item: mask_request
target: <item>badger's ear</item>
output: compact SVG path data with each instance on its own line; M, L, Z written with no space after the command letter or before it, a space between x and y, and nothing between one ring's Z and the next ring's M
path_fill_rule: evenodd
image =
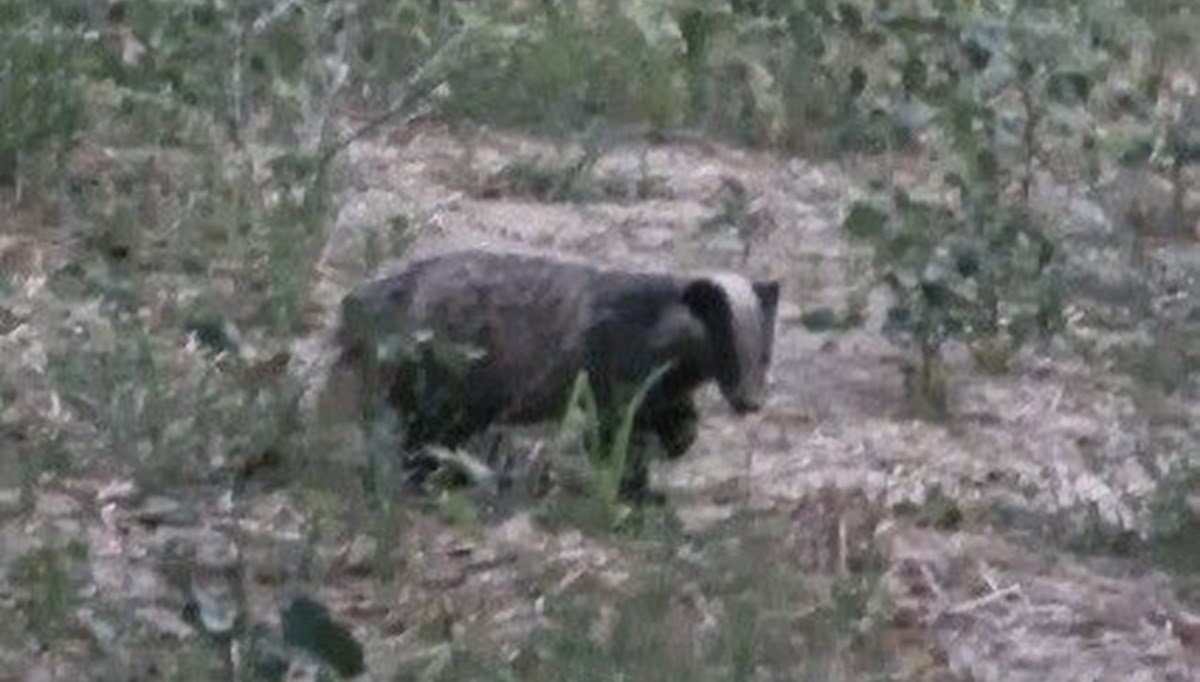
M710 279L701 278L695 280L688 284L683 293L683 300L692 313L708 326L713 325L723 318L727 318L729 314L726 297L720 286Z
M723 388L730 389L737 381L737 349L734 345L732 313L727 295L719 283L705 277L689 282L683 292L683 302L703 330L700 339L703 354L709 367Z
M780 291L780 284L778 280L771 280L767 281L754 281L753 288L763 310L772 310L777 307Z
M732 358L737 354L734 346L732 313L727 295L718 282L708 278L698 278L687 285L683 293L683 300L689 311L703 325L706 343L709 344L709 352L714 353L719 360L735 362ZM736 370L725 367L723 372L719 371L725 380L732 381L732 373Z

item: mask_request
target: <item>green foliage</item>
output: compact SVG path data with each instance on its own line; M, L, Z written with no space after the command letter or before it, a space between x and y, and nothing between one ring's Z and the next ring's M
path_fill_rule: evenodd
M701 2L681 3L674 16L683 44L682 65L688 93L687 120L749 144L778 144L814 152L869 146L872 132L870 107L861 101L863 74L854 56L868 46L854 31L860 13L853 3L842 3L836 13L824 2L766 3L770 8Z
M0 157L15 146L23 163L45 153L67 151L83 129L93 146L79 148L65 167L62 230L46 241L76 242L83 250L48 275L50 285L33 305L32 325L50 363L48 391L65 409L23 445L39 455L25 462L83 464L103 457L153 479L197 477L213 467L234 469L288 450L298 391L280 372L281 349L303 325L312 262L322 242L328 186L308 129L320 119L328 89L311 67L325 54L318 46L327 17L311 11L275 16L276 3L133 0L100 12L94 3L8 3L0 13L0 85L6 117L0 124ZM245 144L304 139L300 149L263 158L245 154Z
M945 186L917 199L906 189L894 188L890 202L856 202L843 223L848 235L872 245L879 280L887 285L895 300L884 332L914 349L916 360L910 387L917 402L936 413L944 412L944 375L939 360L941 345L950 338L968 342L984 369L1002 372L1012 354L1032 336L1057 330L1064 292L1056 276L1061 256L1030 202L1034 174L1049 149L1074 149L1080 159L1088 153L1094 121L1087 107L1095 84L1110 67L1107 53L1076 37L1092 28L1088 18L1077 15L1069 4L1038 6L1019 4L1011 8L943 3L916 15L900 10L869 15L886 31L888 49L900 56L891 65L902 92L879 92L923 108L935 147L947 167Z
M823 307L804 312L801 316L801 324L810 331L819 333L825 331L836 329L842 326L842 321L835 310L827 307Z
M73 624L73 610L79 599L78 592L82 586L87 562L86 549L82 544L72 543L62 548L48 546L35 550L16 559L9 570L8 580L19 589L19 606L29 632L38 638L43 646L53 646L58 637L64 635Z
M214 465L236 468L270 450L287 449L288 434L292 433L299 390L280 370L279 359L253 360L253 345L238 345L239 329L226 319L183 309L177 310L179 326L169 335L153 327L141 313L144 297L132 275L101 262L78 263L58 274L51 284L60 300L44 303L36 321L47 342L47 356L58 395L76 419L73 428L92 435L88 450L77 451L79 464L98 458L153 479L178 480L200 475ZM88 294L98 297L81 306L71 302Z
M595 161L594 157L586 153L576 160L557 163L539 158L523 159L506 165L497 173L494 182L502 186L502 193L510 195L528 195L547 202L570 200L577 201L586 197L587 189L586 184Z
M1194 581L1200 574L1200 511L1197 507L1196 491L1200 489L1200 470L1193 466L1177 468L1161 478L1152 507L1152 530L1150 540L1151 549L1157 561L1172 571L1189 576Z
M79 70L96 43L87 33L87 24L82 13L67 11L57 3L8 3L0 12L0 112L0 164L9 166L8 171L0 167L0 185L4 185L3 175L15 178L27 174L65 150L84 125L86 79Z
M436 66L449 85L440 108L453 117L567 133L598 120L643 125L656 132L682 124L698 125L752 144L786 143L811 149L828 148L820 140L824 127L834 125L850 140L869 113L855 103L854 71L842 65L861 45L827 46L824 32L853 23L815 3L801 3L767 15L747 17L713 2L640 0L633 2L581 2L483 5L467 3L365 2L349 27L356 48L350 58L356 90L368 101L396 99L414 84L396 79L395 74L425 73L436 50L455 37L465 38L452 59Z
M437 509L440 517L448 523L462 530L469 531L478 531L480 526L479 510L474 501L460 490L452 489L448 488L440 491L437 498Z
M172 146L226 138L239 143L262 135L272 142L293 143L304 136L321 98L328 97L327 84L315 76L312 59L330 33L341 25L343 6L339 3L282 12L276 3L259 0L229 4L197 0L170 2L162 0L128 0L91 27L104 31L106 49L89 65L92 79L105 85L112 109L100 120L117 139Z
M889 337L915 351L917 363L912 397L938 413L944 408L944 380L939 364L940 349L947 339L958 339L993 349L996 337L1005 339L1010 348L1018 346L1035 333L1051 333L1060 314L1059 289L1053 270L1055 255L1050 241L1034 226L1028 213L995 206L990 214L979 208L961 215L938 203L918 201L899 191L890 205L856 204L845 222L846 231L873 246L877 275L894 297L884 330ZM994 354L983 354L995 366Z
M464 57L450 68L449 79L455 86L446 107L451 114L512 125L539 125L563 131L572 130L598 116L616 120L637 121L646 120L657 126L670 125L677 90L670 62L675 52L662 30L666 8L654 3L633 3L629 13L617 3L597 3L595 8L572 2L543 5L482 7L460 3L453 4L451 21L470 34Z
M130 0L104 18L77 12L63 26L79 34L99 30L99 41L58 41L73 53L37 60L85 77L35 80L38 87L75 83L76 96L40 93L22 110L44 114L43 100L76 112L68 116L22 116L14 125L76 130L81 123L83 82L99 83L107 101L93 116L121 138L174 145L222 135L241 142L257 135L277 143L301 142L318 128L339 85L364 104L392 106L444 82L438 106L449 115L505 125L535 126L567 133L598 119L641 124L660 131L682 123L699 125L753 144L782 144L811 151L910 149L950 98L996 106L1005 145L1028 165L1044 150L1031 147L1029 132L1077 141L1094 123L1083 109L1116 63L1127 58L1147 31L1124 35L1129 13L1120 3L935 3L929 6L871 1L713 4L705 0L491 4L369 0L279 11L275 3L261 1L232 5L201 1ZM1167 8L1138 7L1158 52L1179 53L1188 40ZM322 73L313 55L336 56L348 70L344 82ZM16 36L32 35L30 10L6 14ZM26 59L20 41L8 43L14 59ZM54 26L56 13L45 10L37 20ZM22 129L17 138L39 138L42 134Z
M404 77L419 70L432 50L462 25L453 3L431 3L414 0L368 0L358 4L357 10L347 27L352 37L354 48L349 55L354 87L366 101L389 103L402 94Z
M353 677L365 671L363 648L345 626L333 620L325 606L309 597L299 595L294 597L280 615L284 641L288 644L310 653L328 665L342 677Z

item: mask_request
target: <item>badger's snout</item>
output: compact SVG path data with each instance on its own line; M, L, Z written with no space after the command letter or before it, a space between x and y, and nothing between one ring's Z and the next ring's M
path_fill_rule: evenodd
M763 406L765 394L761 387L749 386L744 382L740 385L729 382L718 382L719 389L726 402L735 413L740 416L759 411Z
M730 399L730 404L734 412L740 416L759 411L762 407L762 401L759 399L753 399L741 397Z

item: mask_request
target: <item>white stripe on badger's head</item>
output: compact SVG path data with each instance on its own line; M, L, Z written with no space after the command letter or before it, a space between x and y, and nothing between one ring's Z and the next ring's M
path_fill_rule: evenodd
M766 397L766 374L771 359L779 286L777 282L753 282L739 275L730 273L711 273L690 283L684 295L688 306L704 323L709 335L712 370L723 395L736 412L743 413L760 409Z

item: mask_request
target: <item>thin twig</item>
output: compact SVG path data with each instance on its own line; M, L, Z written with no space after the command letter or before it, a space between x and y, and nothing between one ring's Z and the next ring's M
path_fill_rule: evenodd
M326 80L327 91L314 116L316 120L314 128L315 134L315 143L311 148L317 150L324 146L327 135L333 135L330 131L330 125L337 102L348 81L349 70L346 65L347 43L344 32L334 37L335 54L331 57L324 60L324 76Z
M933 592L935 598L939 603L943 604L947 602L946 593L938 581L932 570L926 562L918 562L919 569L931 592Z
M989 589L994 592L1000 589L999 584L995 578L994 574L988 562L981 560L979 571L981 579L985 582Z
M446 60L451 52L458 49L465 41L465 31L460 31L446 41L439 50L414 73L406 81L400 96L391 106L342 139L331 144L320 156L317 168L322 168L332 160L335 156L354 142L370 134L399 115L413 108L413 104L418 98L432 92L444 82L444 77L430 82L430 74ZM422 83L426 83L426 87L418 89Z
M995 591L981 597L964 602L949 608L944 613L950 615L960 615L989 605L996 602L1001 601L1012 595L1020 594L1022 590L1020 584L1014 584L1009 586Z
M305 0L285 0L274 7L270 12L257 18L251 26L254 38L261 35L270 29L293 9L302 3Z

